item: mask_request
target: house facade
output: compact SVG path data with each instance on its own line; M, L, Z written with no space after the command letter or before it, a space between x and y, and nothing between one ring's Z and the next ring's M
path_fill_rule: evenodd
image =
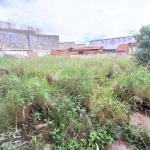
M98 40L93 40L89 42L89 46L91 47L102 46L106 53L107 52L115 52L119 45L122 44L135 43L136 41L134 37L132 36L128 36L124 37L121 37L113 38Z
M117 47L116 51L119 55L120 54L124 53L129 55L133 54L138 44L139 43L129 43L127 44L121 44Z

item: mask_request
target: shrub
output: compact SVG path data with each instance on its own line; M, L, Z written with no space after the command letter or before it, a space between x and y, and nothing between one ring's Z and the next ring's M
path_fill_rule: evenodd
M149 35L150 29L150 25L145 25L147 26L142 26L138 34L134 35L134 36L136 40L139 44L137 49L134 55L135 58L139 65L140 64L149 65L150 63L150 33Z

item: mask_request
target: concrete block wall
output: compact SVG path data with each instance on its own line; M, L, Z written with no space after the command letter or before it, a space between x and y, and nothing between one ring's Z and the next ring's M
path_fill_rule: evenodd
M60 50L66 50L70 48L74 48L75 46L75 42L62 42L64 43L60 43Z
M4 56L8 55L19 58L29 58L42 57L47 55L51 55L50 54L51 51L49 50L41 50L37 51L39 50L34 51L30 50L18 50L20 51L14 50L6 50L4 51L0 51L0 56ZM51 50L53 51L55 50Z
M34 31L37 33L35 34L43 34L43 30L39 28L35 28L31 26L26 25L22 25L20 28L21 30L25 30Z
M86 43L82 43L84 44L75 44L75 48L82 47L86 47Z
M0 45L2 45L2 49L5 50L55 50L59 49L59 36L57 35L50 35L36 34L36 32L35 31L31 31L16 29L1 29L0 27Z
M16 27L16 25L15 24L10 22L0 21L0 28L9 29L15 29Z
M28 58L34 58L38 57L38 53L34 51L30 51L26 54L28 54Z

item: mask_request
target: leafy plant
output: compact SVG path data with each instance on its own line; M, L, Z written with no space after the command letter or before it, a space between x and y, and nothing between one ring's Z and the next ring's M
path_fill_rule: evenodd
M147 26L142 26L138 34L134 35L134 36L136 40L139 44L137 49L134 55L134 56L136 60L139 64L144 64L149 65L150 63L150 33L149 35L150 29L150 25L145 25Z
M10 145L9 141L20 141L20 145L26 141L30 141L24 145L24 149L41 149L45 144L49 143L54 150L86 149L88 150L95 149L97 145L102 150L109 144L118 139L130 142L132 149L138 148L144 149L149 148L149 135L147 132L140 132L136 135L132 132L133 130L128 124L130 112L140 110L139 108L149 100L150 84L149 80L150 76L147 69L136 65L133 60L127 58L111 57L97 57L82 59L75 59L67 57L45 57L33 59L0 58L1 63L0 68L6 68L10 72L4 71L0 75L0 118L1 122L0 127L0 131L6 133L10 131L14 128L21 130L19 139L9 138L8 134L2 137L1 144L5 143L8 145L3 145L3 149L9 149ZM19 143L11 143L15 147ZM40 129L36 127L41 126ZM139 142L142 146L138 145ZM59 73L57 77L57 72Z

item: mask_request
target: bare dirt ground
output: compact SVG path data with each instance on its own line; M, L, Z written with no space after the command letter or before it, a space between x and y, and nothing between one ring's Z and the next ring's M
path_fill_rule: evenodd
M128 122L132 125L135 125L140 128L144 128L146 130L150 130L150 116L149 118L150 114L149 112L145 113L143 112L142 114L137 112L138 113L133 113L130 117L130 121Z

